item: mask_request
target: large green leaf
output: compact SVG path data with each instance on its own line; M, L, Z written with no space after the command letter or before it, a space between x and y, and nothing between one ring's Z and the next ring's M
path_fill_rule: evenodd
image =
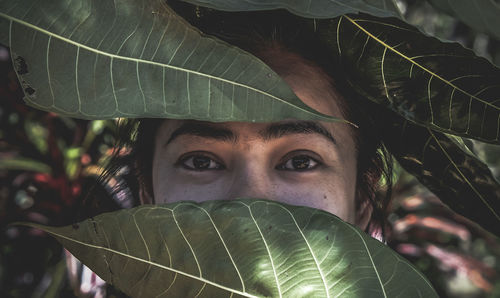
M272 1L266 0L182 0L185 2L224 11L255 11L262 10L285 9L297 15L309 18L334 18L345 14L362 12L381 17L399 16L399 11L395 1L391 0L339 0L335 1L327 0L297 0L293 1L287 0L276 0Z
M133 297L154 297L160 296L181 297L402 297L437 297L429 282L411 265L396 253L355 227L326 212L311 208L287 205L265 200L244 199L228 201L207 201L202 203L180 202L164 205L148 205L101 215L67 227L47 227L31 224L52 234L72 253L105 280Z
M420 181L432 191L447 205L456 212L473 220L487 230L500 237L500 185L495 179L489 168L474 155L466 150L462 144L444 134L412 124L404 119L400 121L394 121L391 126L384 133L388 148L405 170L417 177Z
M448 43L425 35L415 28L395 18L382 19L364 15L350 15L331 20L326 26L318 25L318 29L330 45L332 53L338 54L345 67L346 75L352 87L368 98L393 110L408 119L431 129L493 143L500 144L500 71L485 59L478 57L470 50L464 48L457 43Z
M427 0L436 8L450 15L455 17L476 30L489 34L499 40L500 40L500 2L493 0L452 0L454 1L446 0Z
M360 15L347 15L331 20L316 20L315 29L330 45L333 55L339 55L347 71L348 78L353 88L368 98L392 109L408 119L435 130L494 143L500 143L500 70L485 59L476 56L473 51L466 49L458 43L445 42L426 35L417 29L396 18L379 18L362 14ZM311 18L330 18L352 12L364 12L379 16L389 16L395 8L382 1L375 1L369 4L359 1L347 5L342 1L271 1L186 0L186 2L222 10L243 11L284 8L298 15Z
M25 101L34 107L72 117L92 119L101 119L119 117L150 117L191 119L217 121L268 121L292 118L332 120L308 107L297 98L286 83L262 62L244 51L202 34L179 17L161 0L136 1L132 0L54 0L48 1L6 0L0 2L0 42L9 46L18 76L25 93Z

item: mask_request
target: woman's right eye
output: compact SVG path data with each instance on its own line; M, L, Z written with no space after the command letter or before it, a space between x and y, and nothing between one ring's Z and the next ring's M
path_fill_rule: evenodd
M180 164L185 168L189 170L203 171L208 170L219 170L224 169L224 166L220 163L216 161L208 156L204 155L190 155L192 156L188 156L181 159Z

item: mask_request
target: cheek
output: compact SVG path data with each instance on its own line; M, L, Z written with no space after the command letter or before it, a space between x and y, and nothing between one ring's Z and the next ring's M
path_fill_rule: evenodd
M355 182L347 181L348 177L340 177L336 175L325 174L321 178L288 180L278 175L271 179L272 175L266 175L269 179L264 193L252 193L251 189L236 196L264 197L289 204L306 206L323 210L336 215L347 222L354 223L355 216L354 193L354 187L348 187ZM208 177L205 181L198 176L196 180L192 175L180 175L173 170L165 167L160 162L153 165L153 189L156 204L169 203L184 200L189 200L199 202L210 200L230 199L233 197L231 187L234 182L229 176L222 175L216 179ZM216 171L213 175L219 175Z
M281 184L276 187L275 200L295 205L301 205L323 210L336 215L346 222L354 223L355 217L354 188L347 188L344 182L337 179L324 179L313 183L303 184Z

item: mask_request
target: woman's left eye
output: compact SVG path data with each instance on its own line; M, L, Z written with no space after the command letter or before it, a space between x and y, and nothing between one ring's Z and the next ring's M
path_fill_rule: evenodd
M297 171L305 171L310 170L316 168L319 164L320 163L311 157L306 155L298 155L291 158L277 166L276 169L280 170Z

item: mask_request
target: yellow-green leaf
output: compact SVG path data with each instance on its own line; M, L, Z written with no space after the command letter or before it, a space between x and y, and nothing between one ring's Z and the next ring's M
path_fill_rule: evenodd
M311 208L294 206L263 200L244 199L227 201L181 202L164 205L147 205L100 215L77 224L65 227L47 227L31 224L48 232L58 239L68 250L105 280L133 297L354 297L438 297L426 278L404 259L393 251L355 227L326 212Z

